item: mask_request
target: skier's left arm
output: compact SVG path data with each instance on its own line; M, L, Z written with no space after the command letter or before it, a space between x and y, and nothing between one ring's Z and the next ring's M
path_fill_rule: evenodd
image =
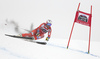
M48 32L48 37L46 39L48 42L51 36L51 30L52 32L51 27Z

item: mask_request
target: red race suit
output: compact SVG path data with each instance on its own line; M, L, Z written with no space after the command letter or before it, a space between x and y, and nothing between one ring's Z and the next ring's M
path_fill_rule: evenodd
M35 40L40 39L44 37L44 33L45 35L48 31L48 36L50 39L51 33L51 27L49 25L49 27L45 24L47 23L42 23L40 26L33 30L32 31L31 33L26 33L22 34L22 37L33 37ZM37 36L37 34L38 34L38 35Z

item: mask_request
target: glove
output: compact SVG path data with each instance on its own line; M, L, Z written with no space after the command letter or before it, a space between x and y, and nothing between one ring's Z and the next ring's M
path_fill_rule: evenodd
M41 34L37 33L35 34L38 36Z
M49 41L50 37L48 37L47 36L46 41Z

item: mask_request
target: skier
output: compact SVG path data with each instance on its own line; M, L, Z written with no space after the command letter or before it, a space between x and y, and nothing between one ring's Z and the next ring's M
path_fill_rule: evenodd
M46 23L42 23L40 26L33 30L29 33L25 33L20 35L23 37L32 37L33 39L31 40L35 40L40 39L44 37L44 33L45 35L48 31L48 37L46 37L46 41L48 41L50 39L51 33L51 29L52 21L51 20L47 20Z

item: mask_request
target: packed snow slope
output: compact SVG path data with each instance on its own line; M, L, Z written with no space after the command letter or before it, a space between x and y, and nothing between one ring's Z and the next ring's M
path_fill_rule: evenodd
M88 49L88 41L80 40L76 40L72 39L70 43L69 49L66 48L67 46L68 39L58 39L54 38L50 37L52 38L47 42L47 45L43 45L35 43L25 41L21 39L9 37L5 36L5 34L17 34L15 35L19 34L15 31L16 26L11 24L9 24L5 23L7 24L2 24L1 23L2 27L0 27L0 59L100 59L100 42L92 41L91 40L90 54L87 53ZM36 40L39 41L45 41L46 43L45 38L44 38L40 40ZM26 32L25 30L22 32Z
M100 4L100 0L62 0L0 0L0 59L100 59L100 28L98 27L100 20L99 21L100 7L99 9ZM13 38L5 36L5 34L12 34L17 35L22 33L26 33L29 32L25 30L30 30L35 28L39 26L42 23L49 19L52 20L52 34L50 39L47 43L47 45L42 45L25 41L17 38ZM72 37L70 42L69 49L67 49L67 45L70 33L74 19L75 15L79 2L81 3L79 9L84 12L90 13L90 8L91 4L93 6L92 19L91 39L90 48L90 54L87 54L88 50L88 43L89 31L89 27L82 25L76 23L73 32ZM44 35L46 36L42 39L37 41L45 41L46 43L45 38L48 36Z

